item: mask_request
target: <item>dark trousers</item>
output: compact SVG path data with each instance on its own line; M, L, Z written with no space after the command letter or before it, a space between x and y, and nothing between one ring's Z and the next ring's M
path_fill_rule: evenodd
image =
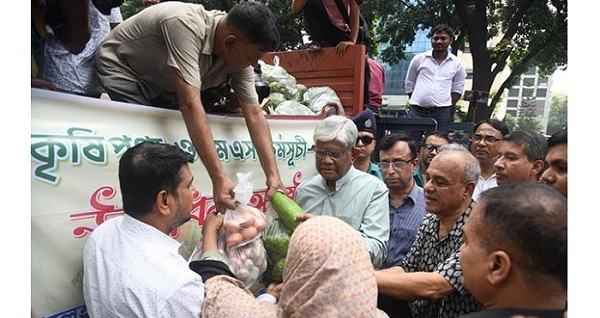
M414 105L411 105L406 118L432 118L436 120L437 124L437 128L436 130L448 133L452 115L453 111L453 106L439 107L422 107ZM419 144L425 132L419 131L412 131L408 134L410 138Z
M304 28L308 34L311 41L315 41L319 43L321 47L334 47L341 42L350 40L350 33L341 30L331 23L323 4L322 0L308 0L302 11ZM365 72L363 102L363 106L369 104L370 67L366 58L365 57Z
M322 0L308 0L302 11L304 27L310 38L310 40L319 42L322 47L335 47L339 42L350 40L350 33L342 31L332 24L323 5Z
M377 307L383 311L391 318L412 318L412 313L408 304L408 301L394 298L383 294L378 294L378 302Z

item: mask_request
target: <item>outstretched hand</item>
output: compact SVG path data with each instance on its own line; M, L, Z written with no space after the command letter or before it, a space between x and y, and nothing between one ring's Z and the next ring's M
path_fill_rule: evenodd
M280 191L284 193L289 196L289 192L290 192L285 186L279 178L278 178L271 180L267 180L267 200L270 200L277 191Z
M213 181L213 198L216 209L216 211L220 213L225 213L226 209L233 210L237 207L234 201L234 192L235 184L227 177L220 181Z

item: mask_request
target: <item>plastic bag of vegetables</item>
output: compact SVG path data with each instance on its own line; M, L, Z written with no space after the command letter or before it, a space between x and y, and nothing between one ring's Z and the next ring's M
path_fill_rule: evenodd
M282 102L273 110L271 114L276 115L302 115L317 116L311 109L304 105L295 101L287 100Z
M250 183L251 173L237 173L238 183L234 189L235 194L233 199L238 203L235 210L226 210L222 227L219 231L217 244L218 244L219 253L228 259L231 272L241 281L247 286L251 286L264 272L267 266L267 256L265 248L261 239L261 234L266 230L266 215L260 210L249 205L253 192L252 184ZM200 241L192 255L191 260L199 259L202 253Z
M285 267L290 238L294 229L298 226L299 222L294 221L294 218L305 212L290 198L285 194L281 192L276 192L272 198L267 213L267 217L268 225L263 239L265 248L267 251L267 257L268 263L267 268L262 278L262 282L266 285L272 282L282 282L282 275Z
M341 101L334 90L327 86L323 86L319 87L314 87L308 88L306 92L303 95L303 103L307 106L314 112L319 115L322 113L323 107L329 105L333 104L337 105L339 110L343 112L343 107ZM342 116L345 114L341 114L337 114Z

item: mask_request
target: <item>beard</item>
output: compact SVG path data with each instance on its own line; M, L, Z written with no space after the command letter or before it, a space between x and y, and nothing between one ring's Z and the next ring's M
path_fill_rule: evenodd
M186 211L186 210L183 206L178 199L175 214L175 219L172 223L170 227L171 231L177 228L191 220L191 216L190 211Z

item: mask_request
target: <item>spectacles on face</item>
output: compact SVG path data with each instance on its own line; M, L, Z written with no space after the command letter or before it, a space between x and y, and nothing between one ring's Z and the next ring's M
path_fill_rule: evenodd
M390 167L390 163L394 168L398 169L411 162L416 158L412 158L410 159L405 161L400 159L390 162L386 161L381 161L376 165L382 170L386 170Z
M436 152L439 152L440 148L444 145L436 146L435 146L431 144L427 144L423 145L423 148L429 152L433 152L431 151L436 150Z
M323 158L328 155L333 161L338 160L342 158L348 151L349 150L343 151L328 151L317 148L313 148L316 158L320 158L319 159Z
M484 140L489 144L495 143L501 140L501 139L495 137L490 135L486 136L482 136L482 135L477 134L473 136L472 141L477 142Z
M357 138L356 143L357 145L359 141L363 141L361 142L365 145L370 145L374 140L375 139L369 136L360 136L358 137Z

